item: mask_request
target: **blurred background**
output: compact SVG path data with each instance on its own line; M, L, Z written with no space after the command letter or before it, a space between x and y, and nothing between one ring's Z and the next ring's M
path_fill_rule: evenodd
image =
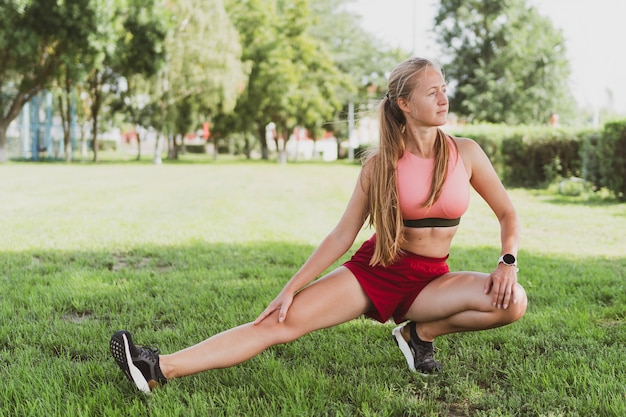
M592 6L584 0L513 0L505 2L493 0L314 0L70 0L54 2L43 0L4 0L0 6L0 160L49 158L70 161L75 158L98 160L98 152L127 145L139 160L148 152L155 163L189 152L234 154L263 160L275 155L280 160L354 158L362 148L376 141L376 105L385 92L388 73L397 63L413 55L432 57L443 63L450 88L450 127L489 123L510 126L572 126L596 128L626 113L626 83L622 82L626 64L618 46L626 31L621 23L626 7L620 0L595 0Z

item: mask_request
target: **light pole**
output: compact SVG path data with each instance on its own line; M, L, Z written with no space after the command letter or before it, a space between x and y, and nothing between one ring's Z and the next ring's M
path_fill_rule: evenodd
M417 0L412 0L413 5L412 6L412 27L413 31L412 40L412 55L415 56L416 54L416 4Z

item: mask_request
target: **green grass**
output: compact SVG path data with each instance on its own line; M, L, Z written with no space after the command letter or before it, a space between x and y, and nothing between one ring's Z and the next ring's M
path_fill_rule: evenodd
M108 353L108 337L120 327L132 330L136 340L170 353L257 316L339 219L355 183L358 167L346 164L289 164L231 161L204 163L185 164L105 163L98 164L12 163L0 167L0 416L594 416L626 416L626 310L625 271L626 205L517 189L510 192L523 222L519 278L529 294L530 304L525 318L508 327L484 332L448 335L437 340L438 354L446 369L437 377L424 379L408 372L402 357L390 338L391 323L381 325L364 318L271 349L241 365L176 380L149 396L138 393L119 371ZM450 260L451 268L491 271L499 254L499 226L485 204L475 196L456 239ZM364 230L353 249L372 232Z

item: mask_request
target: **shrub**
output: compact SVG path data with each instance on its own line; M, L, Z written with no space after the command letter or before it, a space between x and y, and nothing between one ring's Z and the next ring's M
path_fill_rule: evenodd
M626 120L606 123L600 139L598 142L598 160L601 185L605 186L610 190L615 193L617 198L621 200L626 200Z
M580 155L581 140L579 132L569 129L556 129L545 126L534 127L526 126L516 126L483 125L479 126L466 126L454 134L471 138L480 145L489 157L500 177L506 185L535 187L547 184L559 178L581 175L582 165Z
M201 143L203 144L186 144L185 146L185 150L189 153L199 154L203 154L207 153L206 143Z
M581 150L582 174L582 178L592 184L594 189L599 189L602 183L600 169L600 158L601 160L599 145L601 137L600 132L594 131L584 135L582 139Z
M114 140L108 139L103 139L99 138L97 142L97 146L99 151L106 151L110 150L112 151L116 151L117 149L118 142Z

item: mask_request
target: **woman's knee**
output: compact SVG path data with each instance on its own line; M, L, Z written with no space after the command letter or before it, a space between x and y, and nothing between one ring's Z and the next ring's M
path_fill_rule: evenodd
M511 303L505 311L506 313L508 323L511 323L523 317L526 311L528 302L526 293L523 287L517 282L514 293L514 302Z
M289 315L284 322L278 322L278 314L274 313L257 325L270 341L270 345L275 345L288 343L297 339L303 335L302 326L295 325L289 318Z

